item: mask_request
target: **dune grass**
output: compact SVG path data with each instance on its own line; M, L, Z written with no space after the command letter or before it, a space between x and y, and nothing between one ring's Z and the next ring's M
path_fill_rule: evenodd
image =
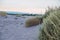
M27 28L28 27L35 26L39 24L40 20L37 18L31 18L27 20L25 24Z
M0 16L7 16L7 13L3 11L0 11Z
M46 14L43 21L43 26L42 24L43 27L39 34L39 40L60 40L60 9L59 8L55 9L53 11L53 8L51 12L51 10L47 12L46 13ZM46 15L47 15L47 16L46 17Z

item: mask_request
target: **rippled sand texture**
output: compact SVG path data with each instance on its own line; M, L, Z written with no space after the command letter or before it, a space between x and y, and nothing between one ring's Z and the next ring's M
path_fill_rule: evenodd
M23 17L18 17L10 15L7 15L7 18L3 17L0 16L0 40L37 40L38 38L38 36L39 26L42 26L40 25L38 25L35 27L26 28L25 25L25 21L29 18L31 18L31 16L27 17L29 16L23 16L25 17L21 16Z

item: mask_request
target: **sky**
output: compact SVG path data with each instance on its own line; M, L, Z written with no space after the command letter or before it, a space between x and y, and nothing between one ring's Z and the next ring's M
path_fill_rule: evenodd
M49 6L50 7L60 6L59 0L0 0L0 11L14 11L21 12L34 13L39 13L37 14L41 13L44 13L45 12L47 7Z

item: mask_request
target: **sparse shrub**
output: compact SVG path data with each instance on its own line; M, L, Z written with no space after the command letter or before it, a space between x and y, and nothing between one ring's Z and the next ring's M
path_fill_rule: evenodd
M19 14L16 14L16 17L21 17L23 15Z
M26 23L26 27L34 26L35 25L39 24L39 20L36 18L31 18L27 20Z
M37 17L40 21L40 24L44 23L43 22L43 16L37 16L36 19Z
M7 16L7 13L3 11L0 11L0 16Z
M27 20L25 24L27 28L28 27L29 27L37 25L41 22L40 21L38 18L31 18Z
M54 9L52 13L52 11L48 12L51 13L45 18L44 18L42 27L43 27L40 32L39 35L39 40L60 40L60 10L59 9L55 9L55 11Z

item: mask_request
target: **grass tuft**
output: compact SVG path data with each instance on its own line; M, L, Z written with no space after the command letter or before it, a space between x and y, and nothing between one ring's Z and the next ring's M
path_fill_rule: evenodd
M39 35L39 40L60 40L60 9L58 8L57 8L53 10L52 8L52 11L45 12L50 14L46 14L47 16L46 15L43 21L43 26L42 24L43 27L40 32Z
M7 16L7 13L3 11L0 11L0 16Z
M37 18L31 18L27 20L25 24L27 28L28 27L35 26L39 24L40 22L41 21Z

